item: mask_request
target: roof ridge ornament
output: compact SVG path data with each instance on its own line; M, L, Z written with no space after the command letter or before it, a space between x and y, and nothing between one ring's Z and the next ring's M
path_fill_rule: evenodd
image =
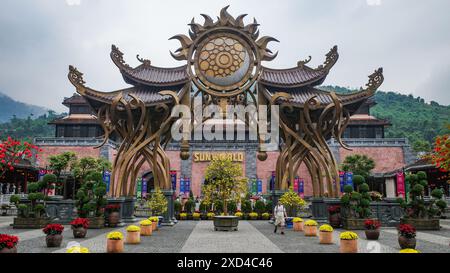
M138 53L136 56L137 60L143 64L145 66L151 66L151 61L149 59L141 58Z
M124 54L120 51L118 47L113 44L111 47L111 51L110 56L114 63L119 66L123 68L132 69L124 60L123 56Z
M68 78L71 83L76 87L84 87L85 82L86 83L83 78L83 73L82 73L75 67L71 65L69 65L69 69Z
M381 85L384 81L383 68L381 67L377 69L372 74L368 76L369 78L369 80L367 84L366 85L366 90L370 92L371 93L375 93L375 92Z
M302 67L310 62L312 59L311 55L309 55L307 59L298 61L297 64L298 67Z
M321 65L318 66L316 70L330 70L334 65L337 61L339 57L338 49L337 45L330 49L330 51L325 55L326 57L326 58L325 62Z

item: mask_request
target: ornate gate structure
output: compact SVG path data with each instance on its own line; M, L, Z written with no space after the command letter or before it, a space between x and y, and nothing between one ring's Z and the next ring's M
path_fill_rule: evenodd
M147 163L153 171L156 187L167 190L171 188L169 169L170 164L163 147L172 140L170 128L177 118L171 117L171 109L176 105L186 105L193 111L193 98L202 98L202 109L212 104L221 106L224 110L226 105L241 106L279 105L279 114L281 145L281 152L276 165L276 189L285 190L290 186L302 162L306 165L313 182L313 196L337 196L339 189L339 178L337 164L326 142L333 137L346 147L341 138L350 116L370 97L383 82L382 68L371 75L365 88L350 94L338 94L321 90L315 87L322 83L338 59L337 46L333 47L326 55L325 63L315 68L308 66L311 57L304 61L298 61L297 66L287 69L276 69L265 67L261 63L273 60L277 55L268 48L268 42L278 41L270 36L259 37L259 25L255 19L248 24L244 23L245 14L233 18L224 7L220 12L220 16L215 20L203 13L204 24L196 23L192 18L188 35L177 35L170 38L179 40L182 46L170 55L177 60L186 62L179 67L167 68L153 66L150 60L137 57L141 64L133 68L125 62L122 52L113 44L110 56L119 69L125 81L133 87L111 92L101 92L87 87L82 73L72 66L69 67L69 80L95 110L105 132L104 141L114 132L122 140L113 165L111 196L133 196L135 189L135 181L143 164ZM189 139L182 139L180 157L185 160L189 158ZM258 155L259 160L266 160L267 154L260 148ZM260 144L264 143L264 136L257 131Z

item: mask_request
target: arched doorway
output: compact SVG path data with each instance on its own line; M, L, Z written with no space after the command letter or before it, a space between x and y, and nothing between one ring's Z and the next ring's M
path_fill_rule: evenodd
M142 195L143 197L147 197L151 195L152 192L155 188L154 178L152 170L147 172L145 172L142 176Z

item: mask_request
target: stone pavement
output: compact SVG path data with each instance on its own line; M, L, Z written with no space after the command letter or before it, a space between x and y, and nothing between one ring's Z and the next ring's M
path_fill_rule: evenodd
M306 237L300 232L294 232L288 228L285 235L273 234L273 226L266 221L240 221L238 232L214 232L212 221L180 221L173 227L162 227L151 236L147 237L141 237L141 245L125 245L125 252L138 253L176 253L180 252L185 253L218 253L222 252L247 253L275 253L282 252L305 253L339 253L339 234L342 230L334 230L334 245L320 245L317 238ZM40 229L30 230L14 229L10 226L13 217L0 217L0 233L13 234L19 236L18 253L39 253L64 252L68 242L77 241L94 253L105 252L106 242L106 234L111 231L118 230L125 232L125 227L116 229L108 228L99 230L89 229L86 239L74 239L69 225L65 227L63 244L61 248L46 248L45 243L45 236ZM426 253L450 253L450 220L441 220L442 229L438 231L419 231L417 235L417 250ZM357 231L360 238L358 242L360 252L381 252L398 253L397 231L393 228L383 228L378 241L365 241L364 231Z

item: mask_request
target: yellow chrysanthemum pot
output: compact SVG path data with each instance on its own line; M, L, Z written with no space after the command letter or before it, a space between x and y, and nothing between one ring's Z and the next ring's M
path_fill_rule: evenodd
M140 243L140 239L141 231L140 227L132 225L132 226L127 227L126 243L129 244L138 244Z
M149 220L144 220L140 222L141 236L151 236L153 231L152 222Z
M330 225L324 224L326 225L322 225L319 229L319 243L322 244L333 244L333 229Z
M109 253L122 253L124 250L124 244L123 237L122 233L118 232L110 232L107 236L107 243L106 252Z
M356 233L352 232L342 232L340 235L340 252L343 253L358 253L358 237Z

